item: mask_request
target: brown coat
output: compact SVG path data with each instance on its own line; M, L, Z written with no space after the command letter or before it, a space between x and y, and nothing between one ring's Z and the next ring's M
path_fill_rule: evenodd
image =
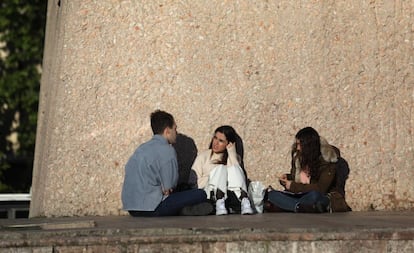
M308 192L314 190L326 194L333 190L335 183L335 174L336 168L335 164L338 160L339 155L333 147L329 144L325 138L320 137L321 149L321 153L319 169L319 176L316 178L311 178L310 184L303 184L299 182L301 180L296 180L299 174L295 167L300 167L299 161L297 160L292 164L291 173L287 178L292 181L289 191L295 193L304 192Z
M314 190L318 191L328 196L330 200L330 212L340 212L353 211L346 202L345 197L337 188L336 183L336 164L340 155L339 150L330 145L326 140L321 137L321 150L320 165L319 169L320 173L318 178L311 178L310 184L305 184L299 183L295 181L295 177L297 174L295 167L293 165L291 170L291 174L288 175L288 179L292 181L290 187L290 191L294 193L304 192L308 192Z
M310 184L304 184L295 182L295 176L296 172L294 168L291 169L292 180L289 191L295 193L304 192L308 192L313 190L318 191L324 194L328 193L333 189L335 181L335 164L330 162L326 162L322 157L320 158L319 177L317 178L311 178Z

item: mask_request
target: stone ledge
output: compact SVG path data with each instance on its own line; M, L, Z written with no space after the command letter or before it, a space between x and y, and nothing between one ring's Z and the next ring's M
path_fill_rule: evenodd
M10 220L0 221L0 252L32 252L76 252L80 251L93 252L158 252L162 251L171 252L277 252L282 249L296 252L300 249L307 251L315 248L327 252L355 252L356 249L364 248L376 251L412 252L414 248L414 212L354 212L338 214L305 214L277 213L248 216L231 215L227 216L187 217L135 218L127 216L55 218L41 219Z
M321 232L304 230L302 231L275 231L252 229L244 229L240 230L234 229L169 229L154 229L100 230L96 231L92 230L60 231L40 231L10 232L6 236L2 233L1 237L0 248L11 247L22 247L26 246L39 247L52 245L59 246L115 245L120 243L125 244L133 244L164 243L170 244L181 243L201 243L224 242L253 241L299 241L303 242L308 241L370 241L374 240L395 241L397 240L414 242L414 228L392 229L362 229L336 232L335 229Z

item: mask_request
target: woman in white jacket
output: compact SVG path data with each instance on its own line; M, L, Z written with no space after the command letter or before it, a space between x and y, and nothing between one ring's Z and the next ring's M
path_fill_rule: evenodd
M222 215L229 214L225 206L225 202L227 191L233 191L240 201L240 205L241 214L252 214L253 212L247 194L246 177L241 165L241 159L236 150L237 134L233 127L225 125L217 128L215 131L208 150L199 153L194 162L192 168L196 175L198 188L204 189L209 199L213 199L215 196L210 196L212 192L215 194L216 202L216 215Z

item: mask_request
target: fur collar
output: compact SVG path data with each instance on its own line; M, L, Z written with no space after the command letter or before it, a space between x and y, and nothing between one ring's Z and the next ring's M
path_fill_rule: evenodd
M320 138L321 148L321 152L323 159L327 162L329 162L334 163L338 161L338 155L334 147L329 144L325 138L321 137Z

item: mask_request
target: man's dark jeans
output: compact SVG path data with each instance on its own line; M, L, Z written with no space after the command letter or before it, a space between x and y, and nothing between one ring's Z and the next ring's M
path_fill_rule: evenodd
M153 211L137 211L129 210L130 215L136 217L143 217L166 216L174 216L179 214L182 208L189 206L195 205L207 201L207 197L205 191L202 189L193 189L179 192L175 192L171 194L159 204L157 208Z

